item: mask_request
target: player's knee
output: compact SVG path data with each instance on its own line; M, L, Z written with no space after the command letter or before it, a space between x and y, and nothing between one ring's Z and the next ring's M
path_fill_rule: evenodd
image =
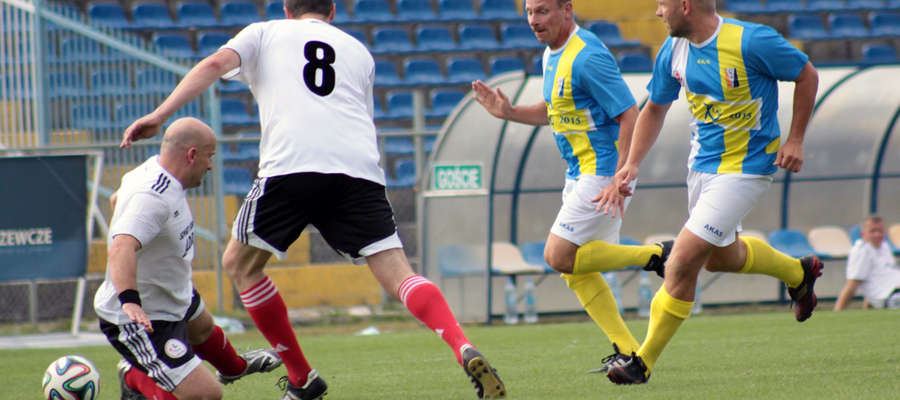
M574 266L574 255L563 254L557 251L545 251L544 256L545 261L550 267L559 272L564 273L572 273Z

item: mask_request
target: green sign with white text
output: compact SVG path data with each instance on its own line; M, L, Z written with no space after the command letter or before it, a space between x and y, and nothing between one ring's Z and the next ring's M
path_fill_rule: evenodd
M483 188L482 164L463 164L461 165L434 165L434 190L477 190Z

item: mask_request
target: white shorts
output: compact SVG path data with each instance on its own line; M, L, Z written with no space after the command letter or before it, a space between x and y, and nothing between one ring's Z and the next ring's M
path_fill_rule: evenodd
M576 180L567 179L562 194L563 203L551 228L550 232L579 246L591 240L602 240L609 243L618 243L622 220L621 216L613 218L596 210L596 203L591 201L606 187L612 182L613 176L582 175ZM630 196L625 201L625 209L630 202ZM637 181L631 183L632 190Z
M741 221L767 191L773 180L771 175L731 174L712 174L693 171L689 171L687 179L689 217L685 225L688 230L715 246L722 247L728 246L735 241L736 235L741 229Z

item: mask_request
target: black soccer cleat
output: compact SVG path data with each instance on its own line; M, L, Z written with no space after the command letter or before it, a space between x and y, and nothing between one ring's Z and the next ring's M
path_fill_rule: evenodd
M612 365L621 365L630 361L631 357L627 355L621 353L617 345L613 342L614 353L604 357L601 361L603 365L599 368L590 370L588 372L589 374L594 373L599 373L606 374Z
M660 255L652 255L645 266L642 269L646 271L654 271L659 277L664 278L665 272L665 263L671 251L674 244L674 240L666 240L655 244L663 249L662 250Z
M645 384L649 379L649 374L646 365L640 356L632 353L630 360L624 363L615 363L610 365L607 376L610 381L618 385Z
M240 374L232 376L224 375L217 372L219 381L223 384L230 384L245 376L253 373L268 372L272 371L282 365L282 361L276 352L270 349L256 349L240 355L247 363L245 370Z
M469 377L476 390L479 399L498 399L505 398L506 393L504 384L498 375L495 369L491 367L483 355L471 345L464 345L461 350L463 359L463 366L466 373Z
M324 379L320 377L315 369L312 369L308 375L306 384L301 387L295 386L289 382L287 375L282 377L277 384L285 393L281 400L322 400L327 393L327 385Z
M817 297L814 291L814 286L816 279L822 275L823 264L814 254L800 259L804 274L801 284L796 288L788 288L788 293L795 304L793 306L795 317L798 322L802 322L811 317L813 311L817 305Z
M132 367L128 361L122 359L117 364L117 371L119 379L121 395L120 400L147 400L145 396L136 390L128 386L127 387L125 376Z

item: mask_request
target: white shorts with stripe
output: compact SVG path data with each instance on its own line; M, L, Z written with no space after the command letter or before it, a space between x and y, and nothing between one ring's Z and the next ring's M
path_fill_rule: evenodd
M685 225L688 230L716 247L727 247L736 240L736 233L741 231L741 221L767 192L773 180L772 175L732 174L711 174L690 170L687 176L689 217Z
M619 216L613 218L596 210L597 204L592 201L605 188L613 181L611 176L582 175L576 180L567 179L562 194L562 205L552 226L550 232L579 246L591 240L602 240L609 243L618 243L622 220ZM626 211L631 197L627 197L625 201ZM632 191L636 185L636 181L631 184Z

